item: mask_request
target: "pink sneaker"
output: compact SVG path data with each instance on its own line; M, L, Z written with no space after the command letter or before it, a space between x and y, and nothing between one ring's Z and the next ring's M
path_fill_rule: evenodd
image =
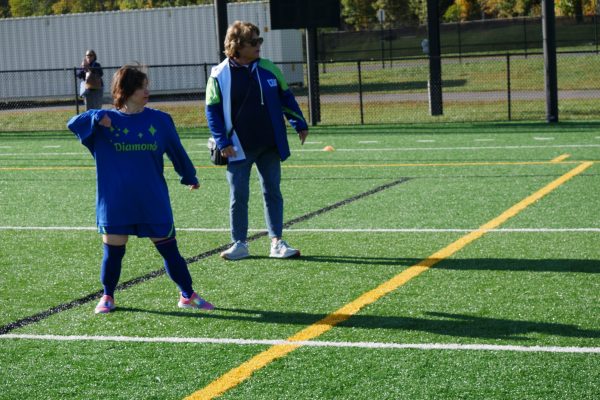
M189 299L184 297L180 293L180 299L178 303L178 308L195 308L205 310L214 310L214 305L213 305L199 296L195 291Z
M112 297L108 295L104 295L96 306L95 311L96 314L105 314L109 313L114 310L116 306L115 305L113 297Z

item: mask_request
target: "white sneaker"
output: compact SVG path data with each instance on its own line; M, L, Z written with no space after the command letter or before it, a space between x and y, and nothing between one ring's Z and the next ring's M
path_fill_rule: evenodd
M247 242L236 241L230 248L220 253L221 257L228 260L237 260L245 258L249 256L248 246Z
M279 240L275 243L271 243L270 257L277 258L281 258L300 257L300 250L292 248L289 244L283 240Z

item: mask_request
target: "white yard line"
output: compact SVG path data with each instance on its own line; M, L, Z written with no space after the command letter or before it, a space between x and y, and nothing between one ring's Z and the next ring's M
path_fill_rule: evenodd
M257 345L263 345L268 346L288 344L313 347L352 348L383 349L408 349L431 350L456 350L479 351L505 351L528 352L571 353L600 353L600 347L549 346L528 346L506 345L472 344L442 343L393 343L371 342L344 342L322 341L298 341L255 339L213 338L152 337L108 336L64 335L0 334L0 339L16 339L58 341L85 341L108 342L132 342L155 343L185 343L210 344Z
M469 146L447 147L410 147L388 148L371 148L367 149L363 148L339 148L335 151L353 152L358 151L408 151L459 151L471 150L472 151L505 149L528 149L551 148L595 148L600 147L600 144L565 144L561 145L517 145L495 146ZM321 149L294 149L294 151L305 152L321 151Z
M293 228L285 229L286 232L347 233L453 233L470 232L475 231L479 232L500 233L555 233L578 232L587 233L596 232L600 232L600 228L586 227L588 228L499 228L495 229L461 228ZM0 230L41 231L96 231L97 227L90 226L86 227L66 226L0 226ZM175 228L179 231L198 232L230 232L229 228L184 228ZM249 231L254 232L260 232L266 229L250 228Z

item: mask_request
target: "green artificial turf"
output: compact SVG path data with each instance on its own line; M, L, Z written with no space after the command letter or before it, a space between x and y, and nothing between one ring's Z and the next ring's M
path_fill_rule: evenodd
M595 399L600 397L600 222L597 211L600 206L600 125L599 121L557 123L477 123L338 126L314 128L303 147L291 134L292 157L283 164L282 189L285 201L286 240L303 251L301 259L268 259L269 241L265 235L250 241L251 258L232 263L206 253L229 243L228 190L224 168L209 165L205 130L183 130L182 141L197 168L203 186L193 193L182 186L167 159L165 175L169 186L181 252L188 259L195 289L218 307L211 313L177 309L178 289L166 275L151 275L162 270L162 261L149 240L132 238L127 249L120 283L141 279L115 295L118 308L110 315L94 315L102 244L94 228L95 174L93 160L85 148L64 132L0 136L0 326L11 334L73 336L71 341L0 337L0 398L95 399L183 399L270 347L260 343L169 343L160 340L195 339L285 340L449 246L588 160L594 164L500 224L499 229L460 247L428 269L312 339L329 346L303 346L257 370L252 376L224 393L224 399ZM265 230L260 188L253 171L249 219L251 235ZM545 351L473 348L446 349L385 348L388 344L544 347ZM158 342L123 342L118 337L151 338ZM586 353L557 352L567 347L597 350ZM385 347L340 347L348 343L366 343ZM322 151L329 144L335 151Z

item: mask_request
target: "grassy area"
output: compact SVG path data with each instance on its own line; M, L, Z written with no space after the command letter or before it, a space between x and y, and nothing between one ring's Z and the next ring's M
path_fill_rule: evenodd
M507 90L507 62L505 56L456 59L455 58L443 60L442 68L444 91L449 92L488 91ZM362 62L362 83L364 92L385 93L412 93L426 91L429 76L427 59L419 60L398 60L394 62L391 69L388 61L386 69L381 68L381 62ZM596 78L596 71L600 66L600 57L595 54L564 54L558 56L557 61L559 89L563 90L580 89L593 89L600 90L600 84ZM539 55L527 56L510 56L511 90L544 90L544 72L543 57ZM321 94L358 92L358 69L356 63L327 64L326 72L320 74Z
M183 399L224 376L224 399L514 399L545 400L551 398L596 399L600 394L600 232L599 207L600 121L548 123L443 123L316 127L303 146L291 135L292 157L283 164L282 189L286 200L285 221L298 220L285 230L285 239L302 250L302 258L285 260L269 259L267 238L250 241L251 258L229 263L212 254L189 264L196 288L218 307L211 314L177 309L177 288L165 275L142 280L116 293L117 310L110 315L94 316L95 297L71 307L63 306L99 290L100 238L94 230L95 174L93 159L84 147L64 131L33 135L0 135L0 306L0 328L4 333L14 322L55 308L55 312L8 329L11 337L0 334L0 399L29 398L68 399ZM223 167L211 167L205 145L206 129L183 130L183 143L197 167L202 187L192 193L180 184L171 167L166 169L181 251L189 259L228 243L228 188ZM162 261L148 240L130 239L120 282L132 281L162 269ZM263 354L263 366L254 358L277 343L307 330L314 333L310 341L274 360ZM259 186L254 175L251 185L250 229L265 228ZM239 385L223 375L244 363L257 369ZM368 299L364 306L337 312L337 322L318 322L347 305L356 305L357 299ZM404 282L391 279L416 270L424 259L434 263ZM474 230L494 221L496 229L472 238ZM380 298L371 290L387 282ZM326 144L335 147L334 153L321 151Z
M439 119L429 116L427 100L416 100L408 98L384 98L388 95L427 94L428 70L427 60L405 60L397 61L383 69L380 62L363 62L361 66L362 91L366 99L363 106L363 119L365 123L396 122L477 121L495 121L508 119L508 103L504 94L507 90L507 62L505 56L456 59L446 59L442 65L444 94L464 93L475 96L487 92L499 92L503 97L481 101L455 101L450 97L444 98L445 115ZM345 96L340 100L328 100L325 96L321 102L321 124L352 124L361 122L361 112L359 102L359 78L356 63L326 64L325 72L320 72L320 94ZM510 86L513 93L521 91L537 91L540 95L522 99L513 99L511 116L512 120L545 119L543 58L539 55L529 56L512 56L510 60ZM65 129L66 122L75 112L75 106L58 108L41 108L6 110L0 112L0 132L23 131L53 131ZM600 57L596 54L563 54L558 56L558 90L584 90L600 92L600 83L596 76L600 66ZM192 128L206 126L202 101L175 102L168 103L162 102L154 106L172 114L179 128ZM559 100L561 119L599 119L600 115L594 96L587 99L572 99L563 96ZM307 118L306 88L294 88Z
M444 101L444 115L433 117L429 115L429 107L427 101L371 101L363 105L363 123L368 124L395 123L479 122L486 121L508 121L508 104L506 100L500 101L473 102L463 101ZM68 119L74 115L73 111L66 110L42 111L16 111L4 114L0 112L0 124L4 123L0 136L29 135L41 135L45 132L52 135L57 131L66 132L65 124ZM203 106L200 102L196 104L184 103L179 104L175 102L167 105L161 104L158 108L171 114L180 132L186 134L191 133L205 132L206 123L204 114L199 111ZM361 124L361 115L357 95L356 100L349 103L322 103L320 124L329 125ZM600 117L596 106L597 100L561 100L559 110L561 120L595 120ZM511 120L545 120L545 102L541 100L513 100L511 104ZM309 112L306 102L300 102L301 108L308 119Z

